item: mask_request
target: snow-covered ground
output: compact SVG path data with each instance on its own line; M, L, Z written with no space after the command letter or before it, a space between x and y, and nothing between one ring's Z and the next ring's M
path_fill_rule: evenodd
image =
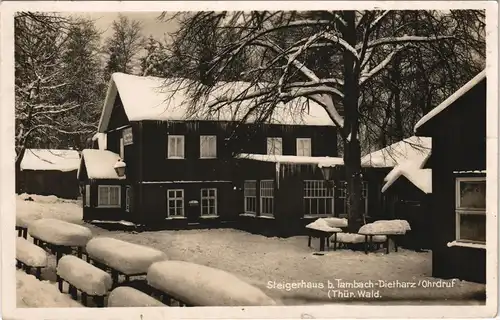
M485 285L456 280L443 282L431 276L431 256L429 252L419 253L402 249L387 255L383 251L367 254L347 250L331 251L321 255L315 255L315 250L307 247L307 237L271 238L232 229L162 231L137 233L120 231L109 231L90 225L85 225L92 230L93 235L110 237L152 247L164 252L170 259L192 262L227 271L260 288L267 294L285 304L320 304L355 300L359 302L368 301L386 303L391 300L399 302L422 301L436 304L481 303L474 299L480 295L484 295ZM18 212L29 216L31 210L39 212L45 217L57 218L82 224L81 217L81 205L74 201L22 201L26 197L18 196ZM355 295L348 298L333 297L333 292L328 290L328 284L353 286L361 281L380 285L372 290L379 291L381 298L370 299L360 297L359 291L371 292L372 288L365 290L354 288L345 289ZM48 267L42 274L42 278L55 281L55 270L52 256ZM35 294L25 290L20 290L18 285L18 302L25 294ZM313 241L313 246L318 247L317 240ZM428 288L432 285L441 287Z

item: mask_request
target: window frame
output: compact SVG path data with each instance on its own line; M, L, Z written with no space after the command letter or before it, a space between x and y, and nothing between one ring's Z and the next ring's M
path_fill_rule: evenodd
M305 199L309 199L309 213L304 213L304 215L317 217L326 216L335 216L335 208L334 193L333 188L328 188L326 180L304 180L304 192L303 196L304 202L304 206L306 206L307 200ZM314 199L318 205L315 207L319 208L320 201L325 201L325 207L328 208L328 201L330 204L331 212L327 213L311 213L311 204ZM308 188L308 184L312 184L312 188ZM323 186L320 188L316 188L314 187L321 185ZM324 195L321 195L321 192L324 192ZM309 196L307 191L310 191Z
M485 200L485 208L469 208L460 206L460 183L465 182L484 182L486 187L486 176L476 177L478 176L470 177L462 177L455 177L455 241L462 243L485 244L486 241L473 240L467 239L461 239L460 234L460 228L461 216L467 215L480 216L484 216L486 227L486 199ZM485 198L487 197L485 193Z
M251 214L257 214L257 180L244 180L243 186L244 204L244 213ZM249 190L253 190L254 195L247 195L247 191L251 191ZM254 211L251 211L247 209L250 207L255 207ZM253 184L253 188L247 188L248 184ZM250 204L253 203L253 206L248 204Z
M84 207L91 207L91 188L90 184L86 184L85 187L85 195L84 199L85 203L84 202Z
M217 136L215 135L200 135L200 159L216 159L217 157ZM206 140L206 138L213 139L214 143L214 154L213 156L209 155L210 156L204 156L203 153L203 141L204 137ZM205 141L210 141L208 140L207 140Z
M167 159L185 159L185 136L183 135L168 135L167 142ZM182 149L182 154L181 156L177 155L172 155L171 140L176 140L178 139L182 140L181 141ZM178 152L177 148L175 151ZM177 145L177 143L174 144Z
M98 185L97 208L121 208L121 185ZM109 204L109 203L111 199L110 194L110 190L112 189L118 189L118 204L112 204L114 205ZM107 189L108 191L108 204L101 204L101 189Z
M267 137L266 143L267 141L266 150L266 154L269 155L283 155L283 141L282 137ZM276 141L279 141L280 146L279 153L270 153L270 146L272 146L272 150L276 151Z
M168 189L166 190L167 194L167 218L185 217L186 216L185 207L185 196L184 189ZM171 207L170 206L170 200L177 201L177 200L181 200L181 210L182 214L180 215L174 214L176 215L171 215L170 212ZM177 197L176 192L180 191L181 193L181 197ZM174 197L170 198L170 192L174 192ZM177 205L174 207L176 211L178 209Z
M218 195L217 188L201 188L200 191L200 215L201 217L208 216L218 216L218 205L217 207ZM208 213L204 214L203 211L204 207L208 208ZM208 206L204 206L204 200L208 200ZM207 196L203 196L203 192L205 189L207 192ZM210 200L214 200L214 204L212 207L210 204ZM213 207L214 209L214 213L210 213L210 208ZM214 195L210 197L210 191L214 191Z
M274 180L273 180L267 179L269 180L260 180L259 185L259 192L260 212L259 216L272 217L274 217L274 205L275 207L274 193L275 189ZM264 212L264 199L270 199L270 208L272 212ZM267 195L264 195L265 191L268 191L271 190L272 194L271 196ZM263 185L267 183L271 183L272 187L267 187Z
M312 139L310 138L296 138L296 155L299 156L304 156L311 157L312 155ZM307 155L301 154L299 154L299 150L301 150L303 151L304 149L299 148L301 142L303 142L306 141L308 142L308 149L309 153Z

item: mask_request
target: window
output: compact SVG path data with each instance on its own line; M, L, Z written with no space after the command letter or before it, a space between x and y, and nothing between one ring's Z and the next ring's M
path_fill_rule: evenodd
M120 141L120 158L123 159L124 159L124 142L123 137L121 137L119 143Z
M130 212L131 202L131 187L127 186L125 190L125 208L126 212Z
M201 189L201 214L202 216L207 215L217 215L217 189L215 188L205 188Z
M184 190L180 189L172 189L167 191L167 209L168 217L183 217L184 215Z
M200 158L216 158L217 156L217 146L216 148L217 137L215 136L200 136Z
M267 154L272 155L282 155L282 138L276 137L270 137L272 138L267 138Z
M90 207L90 203L91 199L90 194L90 185L85 185L85 204L84 202L85 207Z
M297 156L311 156L311 139L309 138L297 138L296 141L297 147L296 145L297 151Z
M456 240L466 242L485 243L486 239L486 177L465 177L456 179Z
M120 193L121 187L119 186L103 185L98 185L98 207L104 207L115 208L121 206L121 197Z
M340 181L340 185L338 189L339 193L339 194L338 198L341 200L343 204L341 208L340 208L342 212L339 212L339 216L346 216L348 213L348 197L347 186L346 181ZM364 214L368 214L367 210L368 206L368 184L365 180L365 182L362 182L362 197L364 201L362 201L361 206L361 213Z
M260 214L264 216L273 216L274 212L274 180L262 180L260 183Z
M184 157L184 136L178 135L169 135L168 138L168 158L175 159L183 159Z
M257 211L256 185L256 181L254 180L247 180L245 181L244 182L244 212L247 213L256 213Z
M334 207L333 188L327 188L326 182L322 180L305 180L304 183L304 193L305 215L317 215L334 214Z

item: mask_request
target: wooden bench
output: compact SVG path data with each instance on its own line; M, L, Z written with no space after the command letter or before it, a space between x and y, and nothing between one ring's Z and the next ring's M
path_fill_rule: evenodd
M384 244L387 240L385 236L381 235L376 235L375 238L368 236L368 237L363 234L353 233L337 233L331 240L333 243L334 248L338 248L345 247L350 245L353 246L357 245L362 246L366 254L368 250L376 246L377 250L383 242Z
M18 237L24 237L22 238L27 239L28 232L28 228L23 226L17 226L16 224L15 229L18 233Z
M155 262L168 259L166 254L158 250L145 246L135 244L117 239L104 237L98 237L89 241L86 247L87 254L90 262L99 268L107 272L110 272L113 280L113 286L118 286L119 282L119 276L123 276L126 283L130 282L132 277L145 277L149 266Z
M147 294L132 287L125 286L121 286L116 288L109 294L107 303L107 307L163 307L167 306L167 305Z
M308 247L311 247L311 242L312 238L319 238L320 250L321 251L325 251L325 244L327 249L330 247L330 239L332 236L336 237L337 233L342 231L328 231L316 230L308 228L307 227L308 237ZM334 246L334 250L336 249Z
M30 223L28 231L35 244L48 251L56 256L56 262L57 264L61 257L67 254L71 254L76 253L78 257L82 258L86 244L92 237L91 231L86 227L60 220L54 219L40 219Z
M19 236L16 240L16 259L18 267L24 270L29 274L34 267L35 273L36 278L41 279L41 269L47 267L47 263L48 259L47 253L41 248L37 246L28 240Z
M69 285L69 293L71 294L72 298L76 300L78 295L78 289L81 293L81 300L83 305L87 307L88 303L87 298L90 296L98 307L104 307L104 298L112 287L112 280L110 275L104 271L77 257L69 255L66 255L60 259L56 269L57 279L59 290L63 293L63 281L66 281Z

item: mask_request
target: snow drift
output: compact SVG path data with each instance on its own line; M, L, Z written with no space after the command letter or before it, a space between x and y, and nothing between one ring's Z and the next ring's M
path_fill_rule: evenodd
M111 292L108 297L107 307L168 307L156 299L134 288L125 286L120 286L122 287L118 287Z
M32 243L30 241L20 237L17 237L16 242L16 259L31 267L47 267L48 257L46 251Z
M102 296L106 295L112 286L112 280L110 275L104 271L76 257L77 256L66 255L59 260L56 271L59 276L80 290L90 295Z
M261 306L276 305L277 303L258 288L251 285L245 282L234 275L222 270L216 269L202 265L181 261L163 261L152 264L147 273L147 281L149 285L170 295L188 304L196 306Z
M85 246L92 237L92 232L86 227L56 219L39 219L29 224L28 232L32 236L44 241L55 245L72 246Z
M146 273L151 264L158 261L167 260L166 254L158 250L145 246L135 244L117 239L105 237L93 238L88 243L86 249L87 252L91 258L117 270L127 275Z
M41 281L37 279L33 275L29 275L24 272L17 270L16 273L16 284L17 288L16 295L17 308L35 308L37 307L52 308L82 307L81 304L71 299L69 295L64 294L60 292L55 285L47 281Z
M359 233L362 234L377 235L375 234L400 235L406 234L407 231L411 230L409 223L405 220L380 220L365 225L360 228Z

